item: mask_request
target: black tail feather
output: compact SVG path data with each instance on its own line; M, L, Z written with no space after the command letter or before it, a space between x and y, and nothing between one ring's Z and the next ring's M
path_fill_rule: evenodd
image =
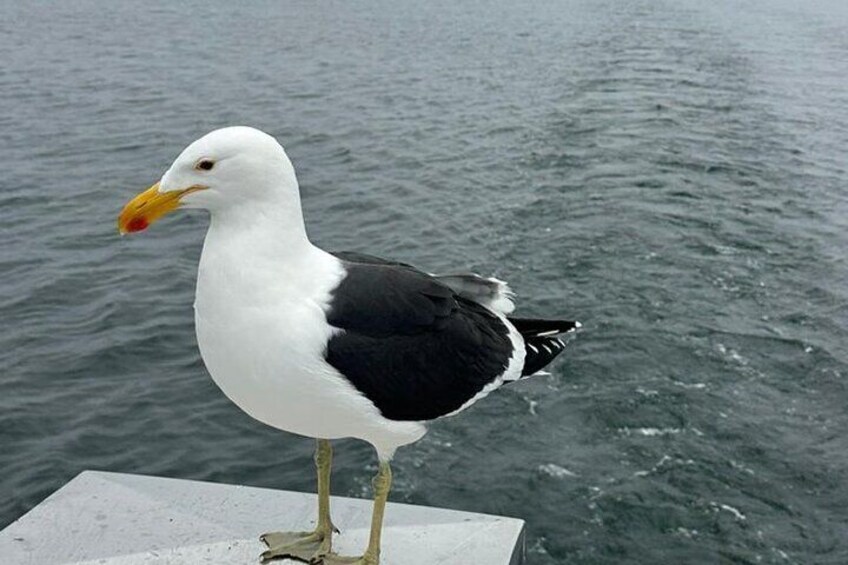
M539 371L551 362L565 348L565 343L556 336L571 332L582 326L577 321L533 319L511 318L509 320L523 337L525 342L526 353L522 376L529 376Z

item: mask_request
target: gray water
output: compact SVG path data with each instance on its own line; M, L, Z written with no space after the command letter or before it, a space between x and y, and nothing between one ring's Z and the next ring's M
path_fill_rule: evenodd
M0 526L10 522L83 469L93 468L311 491L311 442L258 425L228 402L206 375L195 345L192 304L196 264L207 220L201 213L180 213L133 237L118 238L114 218L127 199L156 180L187 143L220 125L249 124L269 131L284 143L298 170L311 236L329 249L356 249L412 262L430 271L469 269L510 280L522 315L576 317L586 325L551 373L501 390L458 417L436 423L422 442L398 452L393 500L524 517L530 563L848 563L848 172L848 3L842 1L676 1L436 2L259 2L237 7L145 2L3 2L0 21ZM338 495L368 496L375 461L368 445L339 442L333 488Z

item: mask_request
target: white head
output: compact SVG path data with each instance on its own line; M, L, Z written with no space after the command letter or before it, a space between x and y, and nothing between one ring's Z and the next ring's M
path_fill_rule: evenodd
M213 215L234 212L247 207L253 210L293 208L300 214L300 203L297 180L291 163L281 145L271 136L254 128L239 126L215 130L192 143L181 153L162 177L160 181L127 203L119 218L118 226L121 233L141 231L166 214L181 207L208 209Z

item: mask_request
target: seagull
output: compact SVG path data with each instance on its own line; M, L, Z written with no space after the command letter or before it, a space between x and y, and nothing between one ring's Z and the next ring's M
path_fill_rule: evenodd
M142 231L165 215L182 207L209 210L210 221L199 262L194 307L197 342L208 373L227 397L252 418L280 430L316 439L318 518L314 531L266 533L260 537L267 547L259 561L287 558L314 564L379 565L383 516L392 480L390 463L397 449L423 438L431 421L459 413L503 385L537 373L563 351L565 343L560 336L581 327L576 321L507 317L514 309L510 288L500 280L467 273L432 275L411 265L356 252L327 252L312 244L307 236L295 171L284 149L273 136L247 126L218 129L188 145L157 183L128 202L117 219L120 234ZM346 557L332 551L332 536L337 531L330 516L331 439L358 438L374 446L380 466L373 480L374 503L368 544L362 556Z

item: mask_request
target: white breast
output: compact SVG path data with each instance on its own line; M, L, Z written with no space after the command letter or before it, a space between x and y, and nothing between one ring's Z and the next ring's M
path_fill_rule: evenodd
M376 407L325 361L324 352L328 341L335 329L327 324L325 314L333 290L344 275L344 269L336 258L314 247L286 256L282 262L276 254L266 255L229 237L223 239L210 227L199 266L195 312L197 339L203 360L214 381L231 400L253 418L279 429L311 437L326 438L357 437L370 442L389 455L397 446L417 440L425 432L422 425L410 422L393 422L382 417Z

